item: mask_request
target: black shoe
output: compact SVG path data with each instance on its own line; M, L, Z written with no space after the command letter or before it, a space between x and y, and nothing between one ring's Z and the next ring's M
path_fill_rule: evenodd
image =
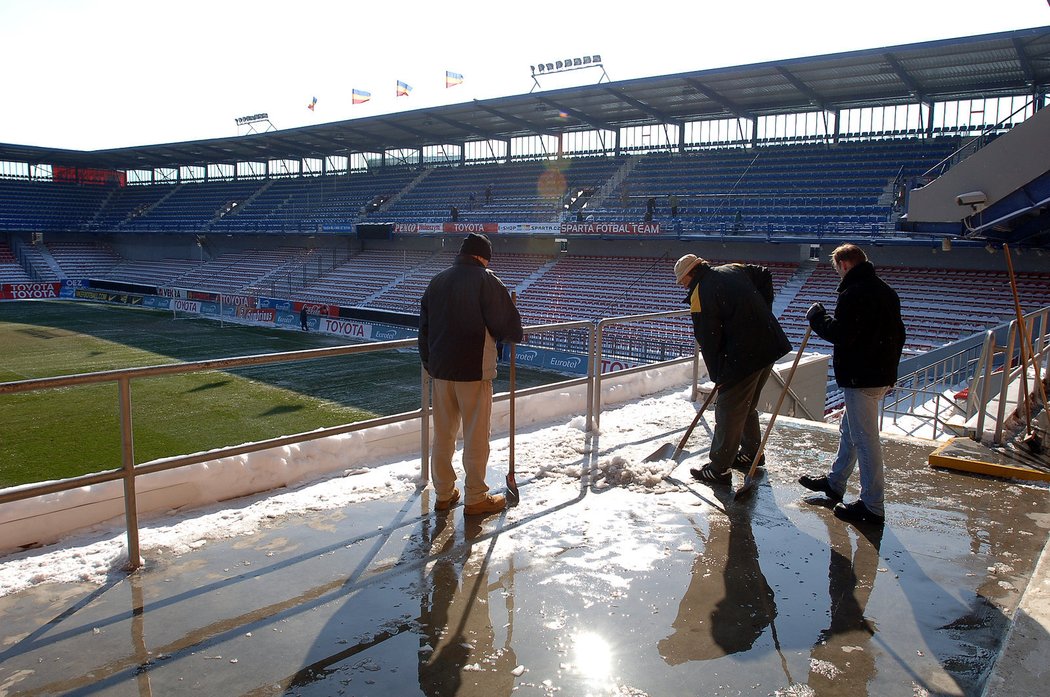
M732 468L746 473L750 470L754 457L753 455L745 456L742 452L737 454L732 465ZM758 460L758 466L756 471L760 470L764 467L766 459L764 452Z
M689 470L692 477L697 480L706 484L713 485L732 485L732 475L730 471L720 472L715 471L710 464L708 464L699 469L692 468Z
M884 524L885 520L884 516L876 515L869 510L862 501L859 499L849 504L840 503L835 506L834 511L835 516L842 520L850 522L876 525L880 526Z
M843 496L832 488L827 476L813 477L806 475L802 475L798 480L801 485L810 490L823 493L829 498L840 502Z

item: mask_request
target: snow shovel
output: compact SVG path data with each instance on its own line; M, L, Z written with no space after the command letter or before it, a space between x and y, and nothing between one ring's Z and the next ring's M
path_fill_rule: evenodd
M801 343L774 409L771 415L759 447L754 456L752 463L742 486L734 493L734 499L740 499L754 489L755 483L755 475L759 462L762 457L768 439L785 397L789 390L795 371L808 342L811 332L811 328L807 327Z
M644 459L645 463L670 459L677 461L685 445L706 409L711 404L718 389L716 384L705 400L688 428L676 447L669 443L666 443L650 455Z
M1020 303L1014 271L1008 245L1004 243L1003 247L1007 263L1020 340L1021 368L1021 377L1026 419L1026 435L1022 442L1032 454L1039 454L1042 449L1042 443L1032 424L1032 409L1030 405L1027 381L1028 362L1031 361L1034 371L1038 394L1041 396L1044 410L1049 414L1046 395L1044 391L1039 369L1039 362L1033 354L1033 348Z
M509 384L509 413L508 417L509 427L508 454L508 472L506 476L506 485L507 489L506 496L507 503L512 506L516 506L520 501L520 495L515 477L515 407L516 385L516 343L510 343ZM512 292L512 302L516 305L516 292Z

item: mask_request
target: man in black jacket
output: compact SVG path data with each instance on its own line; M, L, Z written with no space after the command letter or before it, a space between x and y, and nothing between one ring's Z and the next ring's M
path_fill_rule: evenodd
M710 449L710 464L689 471L697 480L710 484L732 484L731 468L748 469L760 445L761 435L756 405L775 361L790 351L791 346L772 311L774 293L771 273L764 267L748 264L727 264L713 267L705 260L689 253L677 261L674 268L677 284L690 290L685 302L690 306L695 336L711 378L718 387L714 432Z
M460 497L452 462L458 431L462 423L464 440L463 461L466 494L464 512L468 515L495 513L505 508L505 496L489 494L485 478L488 458L492 399L492 382L496 375L497 342L520 342L523 337L521 318L506 287L487 267L492 255L491 243L486 236L472 233L464 241L453 265L433 278L422 296L418 345L422 364L432 378L434 431L431 459L431 476L436 493L436 510L448 510Z
M834 249L831 262L842 279L838 287L838 303L831 317L820 303L813 303L806 315L814 332L833 344L833 366L837 384L843 389L845 409L840 426L840 444L829 474L818 477L803 475L799 481L806 488L821 492L838 502L833 512L842 520L880 525L884 523L884 472L879 433L879 416L882 399L895 382L906 336L897 293L879 278L863 250L853 244L845 244ZM841 503L847 481L858 463L860 467L861 498L850 504Z

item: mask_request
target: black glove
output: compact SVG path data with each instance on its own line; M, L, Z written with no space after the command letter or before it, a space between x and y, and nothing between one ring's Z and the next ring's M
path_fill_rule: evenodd
M811 324L815 317L826 313L824 306L819 302L817 302L812 304L806 314L806 318Z

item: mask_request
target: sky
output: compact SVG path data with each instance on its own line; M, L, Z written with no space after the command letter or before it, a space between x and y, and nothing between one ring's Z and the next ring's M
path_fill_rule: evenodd
M0 81L0 143L89 150L235 136L246 132L234 118L265 112L277 130L573 86L887 46L1050 25L1050 4L1045 0L889 0L864 6L835 0L807 0L791 3L769 0L579 4L533 0L513 12L497 3L468 0L442 3L255 0L182 0L176 4L133 0L0 0L0 43L7 57ZM590 68L532 80L531 64L600 54L604 69ZM445 87L446 70L464 75L462 84ZM353 89L371 92L369 102L352 104ZM395 97L398 79L413 87L410 96Z

